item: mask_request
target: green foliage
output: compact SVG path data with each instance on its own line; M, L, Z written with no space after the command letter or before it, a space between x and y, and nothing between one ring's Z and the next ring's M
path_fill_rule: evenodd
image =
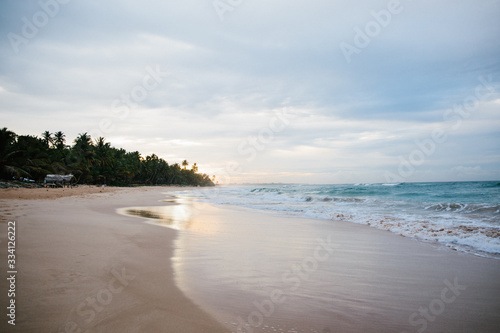
M195 162L191 169L187 169L188 163L184 160L181 167L177 163L170 165L164 160L156 155L152 154L143 158L139 152L127 152L126 150L113 147L102 136L93 141L87 133L80 134L74 141L72 146L65 145L65 134L60 131L53 134L48 131L43 132L41 138L28 135L18 135L4 127L0 132L0 179L12 179L12 177L26 177L42 182L47 174L63 174L72 173L76 178L78 183L91 184L105 184L119 186L127 186L133 184L158 185L167 185L171 184L199 186L214 186L213 182L207 174L198 174L198 167Z

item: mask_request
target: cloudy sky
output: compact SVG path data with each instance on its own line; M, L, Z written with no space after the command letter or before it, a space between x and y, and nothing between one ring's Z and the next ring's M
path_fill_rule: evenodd
M48 0L32 1L0 0L0 125L20 134L40 135L44 131L63 131L71 142L79 133L88 132L95 138L103 135L113 146L141 152L144 156L153 152L172 163L186 159L199 165L201 171L216 175L220 182L280 182L325 183L472 180L500 180L500 0L389 1L193 0L172 1L92 0Z

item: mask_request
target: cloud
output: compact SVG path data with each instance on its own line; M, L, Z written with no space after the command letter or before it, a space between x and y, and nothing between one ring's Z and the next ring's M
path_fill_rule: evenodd
M383 181L384 172L398 167L398 156L407 156L415 147L415 140L425 140L433 128L446 128L457 124L442 115L473 94L481 78L489 77L493 92L481 100L468 118L456 118L462 122L458 129L449 131L449 138L415 173L411 180L446 179L447 172L467 159L480 161L483 173L476 176L499 178L500 160L497 142L499 138L500 44L499 2L400 1L402 10L395 14L348 63L340 47L343 42L355 45L356 28L363 30L388 7L388 1L317 1L313 3L283 1L246 1L225 14L222 22L211 1L192 0L177 2L150 1L146 4L134 1L70 1L59 6L57 11L16 53L8 37L10 32L23 36L24 25L43 9L38 1L3 1L0 13L0 122L16 132L38 135L44 131L64 131L69 138L98 129L104 118L113 125L113 130L99 132L115 145L147 154L153 151L176 162L186 158L219 173L224 173L228 161L239 161L244 172L232 179L272 181L273 171L283 180L326 182L360 182ZM238 152L238 145L268 126L274 112L286 108L297 117L267 145L250 164ZM148 69L158 67L166 73L162 81L133 107L117 109L115 102L142 85Z

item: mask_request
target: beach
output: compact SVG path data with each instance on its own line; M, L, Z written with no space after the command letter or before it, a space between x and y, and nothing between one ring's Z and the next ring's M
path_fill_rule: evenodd
M498 260L459 252L436 244L399 236L390 232L344 221L329 221L264 213L240 207L216 205L193 200L191 195L203 190L167 187L117 188L93 188L89 191L83 187L65 195L58 189L45 200L42 188L0 194L2 224L0 238L5 245L8 221L16 221L16 328L10 326L5 319L0 323L1 331L44 332L318 332L496 332L500 329L500 265ZM5 278L0 284L3 295L9 286ZM7 296L1 297L3 309L9 305ZM1 255L7 260L6 246L2 246Z
M7 190L8 195L14 194L11 200L2 195L1 203L2 227L0 231L1 239L2 270L6 273L7 251L6 243L7 221L16 221L16 261L17 267L15 301L15 326L9 325L5 313L0 323L0 331L9 332L226 332L224 328L185 297L175 285L170 260L176 235L174 230L145 224L136 218L117 215L115 210L120 207L137 204L154 204L163 197L162 193L176 188L159 188L155 187L126 189L96 188L89 189L84 187L63 190L74 195L62 197L63 189L55 189L47 192L43 189ZM0 284L2 292L1 306L6 313L8 282L4 277ZM42 199L44 193L52 193L49 199ZM28 199L34 196L39 199Z

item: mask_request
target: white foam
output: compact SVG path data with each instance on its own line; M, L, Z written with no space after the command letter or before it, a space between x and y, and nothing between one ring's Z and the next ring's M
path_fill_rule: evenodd
M382 200L378 197L339 197L321 192L318 187L305 185L300 186L255 186L225 187L217 188L212 191L205 191L198 197L201 200L224 205L234 205L261 210L283 213L310 218L332 220L340 220L369 225L376 228L387 230L403 236L438 242L455 249L470 252L482 252L492 254L500 254L500 218L493 213L499 210L498 205L449 203L436 203L423 206L410 200ZM385 186L395 186L402 183L379 184ZM479 215L485 211L488 215ZM368 184L357 184L362 187Z

